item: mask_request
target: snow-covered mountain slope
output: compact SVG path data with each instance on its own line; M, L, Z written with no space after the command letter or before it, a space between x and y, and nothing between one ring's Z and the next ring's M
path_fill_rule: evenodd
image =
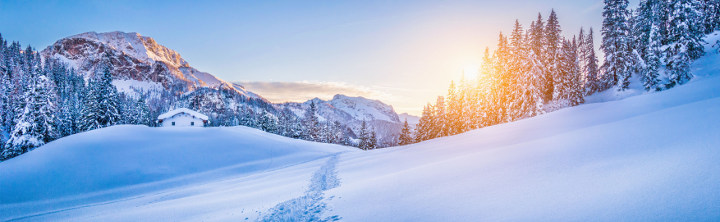
M419 122L420 117L416 116L406 113L401 113L403 114L398 114L398 116L401 122L405 122L403 121L407 120L408 124L414 127L415 124L416 126Z
M165 104L171 107L192 107L207 114L213 118L220 118L224 121L230 121L230 116L238 116L250 109L257 113L264 110L272 114L285 107L293 109L301 118L309 103L279 104L272 104L261 96L246 90L242 85L224 81L208 73L199 71L194 68L175 51L157 43L154 39L137 33L113 32L102 33L88 32L61 39L41 52L45 59L53 58L67 63L81 73L87 78L101 71L109 63L114 79L113 84L122 92L132 96L145 95L155 99L154 103ZM318 101L321 119L327 118L333 121L339 121L344 125L354 129L359 129L361 120L366 120L372 123L381 139L390 145L399 131L397 115L390 106L376 100L338 95L332 101ZM159 97L166 94L165 98Z
M41 52L44 58L55 58L68 63L72 67L88 76L92 75L100 71L104 63L110 63L111 72L116 80L135 80L141 82L137 85L145 85L149 83L161 84L166 90L184 93L203 87L231 90L239 94L250 98L261 99L258 95L247 91L242 86L224 81L210 74L196 70L175 51L159 44L151 37L142 36L135 32L128 33L115 31L104 33L88 32L64 38L59 40ZM136 91L124 91L128 93L138 93ZM131 88L119 88L123 91Z
M278 104L279 109L288 108L302 118L312 102L314 102L318 110L318 116L321 121L337 121L351 127L355 134L359 133L360 128L362 121L366 121L367 126L372 129L377 133L379 142L391 145L396 145L395 140L399 134L400 128L402 123L392 106L386 104L378 100L374 100L361 97L353 97L340 94L334 96L331 100L322 100L317 98L301 103L290 103Z
M582 105L527 119L400 147L363 152L336 146L282 138L246 128L203 128L169 129L122 126L93 131L55 141L19 157L0 163L0 220L124 221L133 220L177 221L298 220L339 219L347 221L619 221L716 221L720 219L720 119L720 75L708 75L667 91L626 98L621 100Z

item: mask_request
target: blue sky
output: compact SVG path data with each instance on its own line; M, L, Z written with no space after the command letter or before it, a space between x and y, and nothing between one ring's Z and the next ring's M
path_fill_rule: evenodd
M553 7L557 12L565 35L575 35L581 26L594 28L598 45L601 20L602 1L580 0L524 1L515 0L495 1L192 1L0 1L0 31L4 38L42 49L63 37L90 31L116 31L135 32L152 37L159 43L177 51L193 66L202 71L209 72L225 80L242 82L257 93L274 92L271 100L298 100L315 97L329 98L335 93L372 97L393 105L398 112L419 113L426 102L433 101L436 96L445 94L451 80L459 80L464 68L478 65L485 46L494 47L499 31L509 32L516 18L526 27L541 12L546 19ZM290 91L288 86L305 84L322 89L308 90L307 85ZM271 87L278 85L285 87L282 92Z

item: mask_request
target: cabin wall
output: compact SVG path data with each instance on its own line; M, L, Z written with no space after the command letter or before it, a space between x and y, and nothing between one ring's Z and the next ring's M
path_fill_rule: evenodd
M161 123L161 127L182 127L193 126L192 124L194 121L194 126L199 127L203 127L204 123L202 119L196 118L188 114L184 113L181 113L166 119ZM172 122L176 122L174 126L172 124Z

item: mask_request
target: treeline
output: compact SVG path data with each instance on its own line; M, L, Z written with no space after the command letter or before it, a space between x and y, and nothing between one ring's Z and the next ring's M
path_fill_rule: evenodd
M526 29L516 20L513 30L508 37L500 32L497 49L491 54L486 47L478 82L468 82L463 79L457 84L451 83L446 97L440 96L434 104L429 103L424 107L422 115L413 135L405 128L400 136L402 145L460 133L470 130L517 120L534 116L566 107L582 104L586 96L609 89L628 90L631 76L637 75L647 91L668 89L691 80L690 64L704 54L703 36L720 29L720 0L679 0L675 1L643 0L635 11L628 9L628 0L606 0L603 14L602 41L601 48L604 53L604 63L599 67L593 40L594 31L591 27L587 32L581 28L578 34L570 37L564 36L554 9L546 21L541 14Z
M51 59L43 62L38 51L29 46L23 50L18 42L9 43L0 36L0 160L12 158L58 138L81 132L117 124L153 124L150 111L143 97L137 99L120 94L111 83L112 77L107 69L102 73L94 75L86 82L82 75L67 67L65 63Z
M301 139L309 141L354 146L365 150L377 148L378 146L377 140L374 132L366 126L365 122L363 122L359 131L359 135L356 135L348 126L343 124L338 121L320 121L318 117L318 109L315 102L311 101L308 108L304 112L303 117L298 117L293 111L286 107L283 109L274 113L263 110L257 111L253 109L244 109L241 114L236 116L230 121L229 125L241 125L259 129L263 131L297 139Z

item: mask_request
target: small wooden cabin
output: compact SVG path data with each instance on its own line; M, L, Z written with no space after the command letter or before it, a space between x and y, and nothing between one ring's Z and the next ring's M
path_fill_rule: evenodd
M190 127L194 126L199 127L204 127L208 122L208 116L192 110L185 108L179 108L174 110L169 111L158 116L158 123L163 127Z

